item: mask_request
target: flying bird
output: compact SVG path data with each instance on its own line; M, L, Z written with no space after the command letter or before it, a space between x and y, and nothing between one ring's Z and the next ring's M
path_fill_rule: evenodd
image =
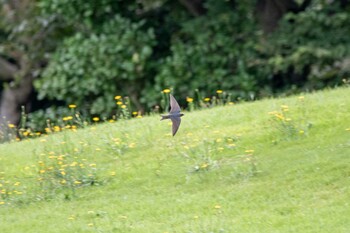
M170 111L168 115L161 115L161 120L168 119L170 119L172 122L172 135L174 136L178 130L179 127L181 122L181 117L185 114L183 114L180 112L181 110L179 105L174 97L170 94Z

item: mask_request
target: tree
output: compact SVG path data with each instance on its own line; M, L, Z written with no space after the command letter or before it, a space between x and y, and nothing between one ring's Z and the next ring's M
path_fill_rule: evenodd
M247 98L270 95L286 90L299 90L303 88L318 88L328 85L335 85L349 74L347 59L350 53L348 24L350 20L348 0L335 1L313 0L258 0L244 1L230 0L226 1L208 0L146 0L142 1L108 0L15 0L3 2L0 13L0 81L3 85L1 89L0 113L2 124L12 123L18 124L20 116L20 108L23 104L29 112L31 108L31 101L36 98L49 102L58 113L57 102L64 106L73 102L90 114L108 116L114 112L113 95L127 95L137 110L147 111L159 102L159 92L164 88L173 87L180 96L193 95L196 88L201 94L206 95L222 88L231 93L233 97Z

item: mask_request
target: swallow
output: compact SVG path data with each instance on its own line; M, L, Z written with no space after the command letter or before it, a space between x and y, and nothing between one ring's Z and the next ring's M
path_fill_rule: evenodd
M161 120L168 119L170 119L172 122L172 135L174 136L178 130L179 127L181 122L181 117L185 114L183 114L180 112L181 110L179 105L174 97L170 94L169 93L170 99L170 111L168 115L161 115Z

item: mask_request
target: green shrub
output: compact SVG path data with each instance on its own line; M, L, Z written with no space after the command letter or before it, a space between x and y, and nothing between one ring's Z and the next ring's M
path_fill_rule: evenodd
M91 114L97 114L103 116L110 116L116 105L113 101L115 95L127 93L133 96L141 91L142 87L139 82L144 79L147 72L147 62L152 53L152 46L155 43L153 31L151 29L145 32L140 30L142 23L132 23L128 20L118 16L106 23L97 31L88 35L81 33L75 35L64 40L63 44L52 57L48 66L44 71L41 78L36 81L35 85L38 91L40 99L47 98L54 100L61 100L68 104L76 104Z

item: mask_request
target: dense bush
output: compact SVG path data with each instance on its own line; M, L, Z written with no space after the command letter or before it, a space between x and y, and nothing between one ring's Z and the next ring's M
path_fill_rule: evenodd
M281 92L291 88L296 90L305 89L311 90L318 89L328 86L335 86L341 84L343 79L349 78L350 72L350 29L348 26L350 23L350 14L346 11L330 12L333 7L329 6L319 7L312 7L306 11L295 14L291 13L286 15L280 23L279 29L273 34L270 37L263 52L268 59L264 60L260 63L268 68L256 67L262 70L264 75L272 75L273 79L270 85L273 90Z
M132 23L128 20L118 16L115 18L106 23L99 29L95 32L87 35L80 33L66 39L63 44L52 57L48 66L43 73L41 78L37 80L36 86L39 91L39 98L49 98L53 100L62 100L69 104L76 104L81 108L88 108L90 114L98 114L103 116L110 115L112 111L115 107L114 96L118 94L124 94L135 95L138 99L141 88L138 83L147 76L147 63L152 52L152 47L155 43L153 30L141 31L142 22L138 23Z
M217 89L222 89L236 97L250 99L284 93L288 94L304 90L309 90L338 85L350 75L350 27L350 15L347 8L331 2L313 0L303 11L285 14L279 22L279 27L271 34L264 34L257 21L255 9L255 1L205 1L205 13L193 18L185 9L172 1L160 0L155 2L115 1L108 0L87 2L80 0L69 1L41 0L39 4L42 14L59 19L69 30L61 44L48 60L48 64L35 84L41 99L59 100L66 105L74 103L89 114L105 117L114 113L115 106L114 95L128 95L136 109L148 111L158 103L161 97L160 91L166 88L172 88L180 98L181 105L185 104L184 100L186 96L194 97L196 91L203 97L214 94Z
M197 18L184 23L179 33L174 36L171 46L171 55L164 59L162 66L156 79L159 89L165 86L171 86L179 92L183 94L192 95L195 89L199 89L204 94L214 93L216 89L222 89L230 91L236 96L246 97L250 94L258 91L257 80L248 70L248 63L255 59L255 51L254 47L258 41L258 33L252 12L252 6L247 7L248 3L241 3L237 8L236 14L232 14L232 9L227 2L218 3L212 0L208 6L208 11L206 16Z

